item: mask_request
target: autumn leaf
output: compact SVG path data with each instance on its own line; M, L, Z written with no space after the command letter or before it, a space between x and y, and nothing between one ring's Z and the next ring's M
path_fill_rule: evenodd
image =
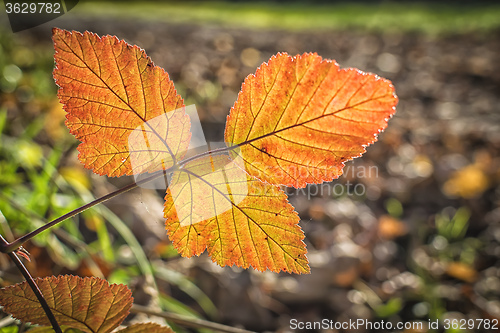
M109 285L105 280L93 277L87 278L66 275L34 279L36 282L59 324L80 330L87 333L106 333L111 331L119 325L128 314L132 303L131 291L124 285ZM20 320L40 325L50 326L50 322L33 292L26 281L15 285L0 289L0 304L5 312Z
M383 215L379 217L378 224L378 235L383 238L388 240L403 236L408 233L408 226L400 220L389 215Z
M118 331L117 333L174 333L174 332L171 328L159 325L160 324L152 323L138 323L140 324L135 324L128 327L124 329Z
M249 174L271 184L298 187L304 187L309 183L319 183L337 178L341 175L344 162L359 156L365 152L365 147L376 140L376 135L387 126L387 120L394 114L397 101L393 86L389 81L372 74L364 73L356 69L340 69L336 61L324 60L316 54L308 53L292 57L285 53L279 53L261 66L254 75L249 75L243 84L237 100L231 110L226 122L225 141L231 146L236 145L241 149L242 165Z
M158 171L172 166L183 157L189 145L190 137L190 121L183 108L183 100L177 93L169 76L162 68L155 66L143 50L111 36L100 37L88 31L82 34L75 31L71 32L54 28L53 33L56 66L53 75L59 87L58 96L66 111L66 124L72 134L82 142L78 147L80 160L86 167L101 175L118 176Z
M164 215L166 219L166 227L169 237L180 254L186 257L202 254L206 248L213 261L222 266L231 265L247 268L251 266L260 271L270 270L275 272L284 271L298 273L309 272L305 245L302 240L304 236L298 224L300 218L289 203L286 196L278 187L266 184L249 176L237 166L236 162L223 155L202 157L186 164L181 170L174 172L165 197Z
M55 331L52 327L46 326L40 326L29 330L28 332L33 333L55 333ZM80 333L83 331L76 329L72 328L62 325L60 327L63 333Z

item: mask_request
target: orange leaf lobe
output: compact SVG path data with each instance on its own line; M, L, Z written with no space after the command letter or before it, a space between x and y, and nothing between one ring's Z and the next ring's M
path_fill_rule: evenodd
M397 100L392 84L385 79L353 69L340 69L336 61L324 60L316 54L309 53L292 57L284 53L279 53L257 69L256 73L247 77L236 102L232 108L227 119L225 134L225 142L240 145L243 161L242 165L249 174L271 184L299 187L304 187L309 183L319 183L337 178L341 175L344 162L359 156L365 152L365 147L376 140L376 135L387 126L387 121L394 113Z
M183 109L183 100L177 93L167 73L159 67L155 66L143 50L111 36L100 37L87 31L83 34L54 28L53 33L56 66L53 75L59 87L58 96L67 113L66 124L72 134L82 142L78 147L80 160L86 167L101 175L118 176L157 171L172 166L175 161L183 157L190 141L190 121ZM139 132L147 143L146 149L136 142L141 135L137 135L131 145L129 140L133 132ZM136 160L145 161L139 165L132 165L131 157Z
M182 171L175 172L166 194L164 214L166 221L166 227L169 237L181 255L188 257L202 254L206 248L213 261L222 266L235 265L244 268L252 267L260 271L270 270L276 272L283 271L306 274L309 270L305 245L302 240L304 235L298 224L300 218L289 203L285 194L278 187L266 184L249 176L243 171L229 157L220 155L204 157L187 164ZM192 180L199 180L194 186ZM204 217L196 219L192 215Z

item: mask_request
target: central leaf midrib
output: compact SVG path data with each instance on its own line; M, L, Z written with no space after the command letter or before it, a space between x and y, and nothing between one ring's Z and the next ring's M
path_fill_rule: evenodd
M315 118L310 119L300 123L294 124L272 132L247 140L237 144L236 145L240 147L249 144L253 142L279 133L285 131L307 124L326 117L333 116L338 113L349 109L354 108L367 102L366 100L357 104L346 106L331 113L321 115ZM370 101L376 100L387 96L389 95L384 95L370 99ZM232 147L227 147L230 148Z

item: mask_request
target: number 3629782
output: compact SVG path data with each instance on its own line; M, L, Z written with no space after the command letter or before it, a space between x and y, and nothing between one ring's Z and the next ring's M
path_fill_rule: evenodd
M494 329L498 330L499 329L498 325L499 323L498 319L467 319L469 320L463 319L444 319L444 327L446 330L451 329L455 330L458 329L462 330L469 329Z
M15 3L5 2L7 15L12 13L17 14L33 14L37 13L42 14L42 13L49 14L61 14L61 4L59 3L31 2L33 3Z

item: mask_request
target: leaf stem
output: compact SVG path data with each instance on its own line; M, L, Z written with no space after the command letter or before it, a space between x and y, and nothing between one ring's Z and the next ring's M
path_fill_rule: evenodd
M56 333L63 333L56 319L38 286L27 269L19 258L16 253L12 252L7 253L12 260L20 271L26 280L28 284L37 298L44 311L48 318L53 328ZM9 244L0 234L0 242L4 245Z
M233 145L235 146L228 147L224 147L212 150L207 151L188 158L181 161L176 165L181 166L186 164L196 159L209 155L213 154L217 154L226 152L239 148L239 145Z
M0 243L0 253L9 253L14 251L26 242L39 234L57 224L75 216L92 207L108 200L158 178L166 174L179 169L179 167L193 160L212 154L217 154L226 152L235 149L240 146L237 145L229 147L224 147L208 151L183 160L171 167L165 170L161 170L154 173L148 177L133 183L101 197L72 211L65 214L29 233L21 237L10 243L6 241Z
M92 207L140 186L144 184L160 177L174 169L173 167L166 170L162 170L152 174L152 175L137 182L135 182L99 198L72 211L48 223L10 243L4 240L0 245L0 252L4 253L8 253L12 252L21 246L27 241L44 231L59 223L77 215L86 210Z

